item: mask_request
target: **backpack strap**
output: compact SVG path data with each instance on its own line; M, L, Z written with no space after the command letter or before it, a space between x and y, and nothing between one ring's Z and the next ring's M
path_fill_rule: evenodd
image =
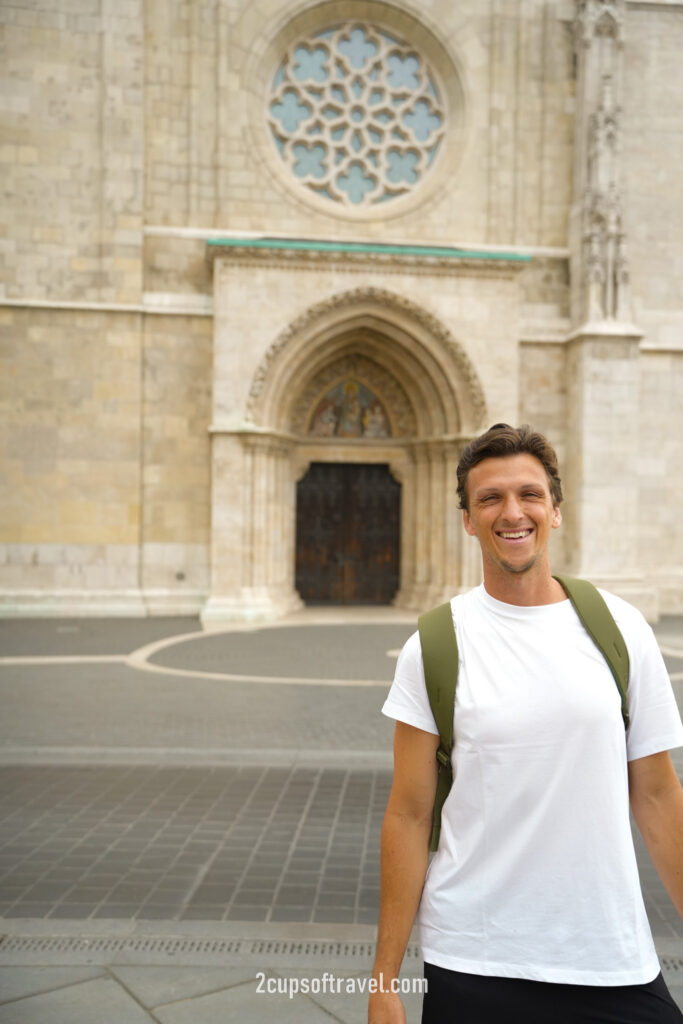
M625 728L629 727L629 717L627 695L629 676L629 655L624 639L602 596L594 585L586 580L563 576L555 576L569 598L583 626L604 657L614 677L621 699L621 710Z
M432 712L439 732L440 742L436 755L438 770L430 848L433 852L438 848L441 820L441 810L452 784L451 752L453 745L453 732L455 693L457 683L459 655L450 602L447 602L420 616L418 622L427 691Z

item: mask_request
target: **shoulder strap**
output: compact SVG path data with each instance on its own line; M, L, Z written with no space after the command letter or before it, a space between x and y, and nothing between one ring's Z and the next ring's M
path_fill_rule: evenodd
M629 674L629 655L622 635L602 596L594 585L586 580L563 576L555 576L571 601L580 620L593 641L604 656L615 680L621 699L622 716L626 729L629 725L629 717L627 697Z
M455 694L458 674L458 649L450 601L418 617L418 623L427 691L432 712L439 732L440 742L437 752L438 773L430 848L434 851L438 846L441 818L441 810L452 784L451 754L453 743L453 729Z

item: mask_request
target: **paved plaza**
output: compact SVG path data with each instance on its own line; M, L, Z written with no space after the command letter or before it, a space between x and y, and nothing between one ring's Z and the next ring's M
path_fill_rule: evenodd
M379 828L390 785L392 723L379 714L399 648L415 627L411 617L391 610L307 611L271 626L202 635L197 619L0 620L0 830L0 1022L139 1022L290 1021L363 1022L379 895ZM683 1006L683 928L636 836L646 903L667 982ZM665 618L656 629L680 701L683 694L683 620ZM418 984L421 966L414 940L405 959L405 985ZM405 995L410 1021L419 1019L420 993Z

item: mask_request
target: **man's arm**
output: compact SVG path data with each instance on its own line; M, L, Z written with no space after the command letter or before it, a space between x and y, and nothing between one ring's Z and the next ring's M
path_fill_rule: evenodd
M679 914L683 918L683 790L667 751L628 762L629 792L632 812L655 867Z
M381 847L381 895L377 950L373 973L379 984L380 974L384 988L388 988L392 978L397 978L419 903L428 863L433 808L437 778L436 753L440 737L397 721L394 740L394 778L382 828ZM368 1024L398 1024L405 1021L405 1014L398 994L378 993L370 996Z

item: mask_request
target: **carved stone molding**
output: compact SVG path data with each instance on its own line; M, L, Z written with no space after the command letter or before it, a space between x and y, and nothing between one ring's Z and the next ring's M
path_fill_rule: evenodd
M350 290L331 297L311 307L286 327L266 352L252 380L247 406L247 421L256 422L258 417L259 400L271 368L283 351L300 335L331 314L341 314L369 304L379 310L385 309L398 311L408 320L419 324L442 347L467 391L474 427L479 426L486 419L486 403L479 378L468 356L444 325L434 316L405 297L384 289L369 287Z
M409 269L412 274L438 277L459 275L466 271L468 277L508 278L524 269L526 262L515 253L508 256L480 255L433 255L410 251L408 246L404 252L362 251L347 251L313 248L304 251L299 246L272 248L244 245L237 248L223 248L218 242L207 247L207 259L236 266L253 267L256 263L260 268L310 271L314 265L316 269L343 270L352 274L381 270L383 274L402 273Z
M572 253L572 318L575 325L608 321L630 322L629 270L624 210L625 202L621 181L621 143L622 119L620 106L625 14L625 0L578 0L575 26L577 45L577 159L575 181L575 208Z

